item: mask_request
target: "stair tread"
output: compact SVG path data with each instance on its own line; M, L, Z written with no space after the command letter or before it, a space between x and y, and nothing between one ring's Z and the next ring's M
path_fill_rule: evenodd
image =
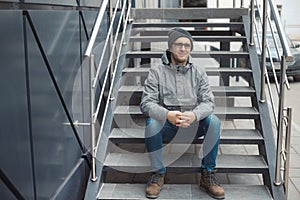
M233 117L237 117L243 119L248 119L257 118L259 115L259 113L255 108L251 107L219 107L217 106L214 113L220 117L227 117L228 119L232 117L232 115L234 115ZM123 105L119 105L121 106L117 106L115 111L114 113L118 115L142 115L142 113L139 106L133 106Z
M252 70L247 68L234 68L226 67L222 67L220 68L205 68L205 70L208 76L220 75L221 74L240 75L248 75L252 73ZM135 67L131 68L124 68L123 71L124 74L131 74L136 75L147 76L147 75L149 71L149 67Z
M198 8L193 8L189 7L191 8L137 8L133 9L134 16L139 19L189 19L210 18L225 18L238 19L242 16L248 14L248 9L244 8Z
M98 199L147 199L145 196L145 184L129 184L103 183L99 190ZM159 199L161 200L164 199L176 199L180 200L184 199L189 200L211 200L212 198L205 192L199 189L199 185L193 184L165 184L162 191L161 191ZM263 185L250 185L222 184L223 189L224 187L226 199L238 199L253 200L262 199L266 200L268 199L272 199L268 189Z
M246 58L250 55L249 54L248 52L234 51L194 51L190 53L193 58L198 58L217 57L233 57ZM128 59L129 58L161 58L163 52L144 51L128 51L126 55Z
M252 129L223 129L221 133L221 143L226 143L226 144L230 143L241 144L254 144L258 142L262 142L263 138L260 133L256 130ZM109 137L110 141L117 143L144 143L145 133L145 129L143 128L114 128L111 133ZM196 140L192 143L202 143L204 137L200 137L202 138L194 139Z
M234 95L235 96L248 96L253 95L255 94L255 90L251 87L245 86L212 86L211 88L215 96L216 95L220 95L224 96L226 93L226 96ZM143 89L143 86L139 85L124 85L119 88L119 92L124 93L142 93Z
M261 173L265 171L268 167L262 156L258 155L218 155L216 160L217 164L216 169L221 173ZM109 153L106 158L104 162L104 166L106 171L113 170L117 170L131 172L131 173L138 172L147 172L151 171L150 162L149 158L146 153ZM164 162L169 172L176 172L195 173L199 172L199 168L201 160L197 154L188 153L184 153L185 149L189 147L186 144L186 147L181 147L180 152L176 153L164 153Z
M243 36L193 36L193 40L196 41L232 41L230 42L237 41L245 41L247 37ZM131 42L163 42L163 41L167 42L168 38L168 36L131 36L130 39Z
M134 22L133 24L132 22L133 28L150 27L164 27L162 28L171 27L234 27L239 27L243 26L243 23L241 22L166 22L152 23Z

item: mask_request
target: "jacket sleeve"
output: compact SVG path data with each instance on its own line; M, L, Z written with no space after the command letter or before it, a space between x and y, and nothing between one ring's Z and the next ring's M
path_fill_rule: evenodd
M142 99L140 104L140 108L143 114L147 116L161 121L165 121L167 116L168 110L160 105L159 104L159 96L160 98L159 89L159 83L158 72L150 68L150 70L147 78L144 85Z
M211 114L213 113L215 107L214 98L212 91L209 84L208 78L206 73L203 69L198 71L199 82L197 94L198 102L199 103L193 110L197 118L197 121L199 121L205 118Z

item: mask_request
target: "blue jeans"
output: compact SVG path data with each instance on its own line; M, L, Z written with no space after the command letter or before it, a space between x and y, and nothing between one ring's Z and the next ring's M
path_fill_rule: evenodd
M199 137L204 136L203 147L203 158L201 164L199 163L200 167L209 171L214 169L216 165L216 159L218 152L218 148L220 140L220 121L217 116L213 114L200 121L192 123L188 128L184 128L178 127L174 125L167 121L159 121L149 117L146 121L145 141L147 149L151 163L151 166L154 171L159 171L159 173L164 174L166 171L166 167L164 166L162 157L163 151L163 141L171 143L178 143L187 144L191 144L194 139Z

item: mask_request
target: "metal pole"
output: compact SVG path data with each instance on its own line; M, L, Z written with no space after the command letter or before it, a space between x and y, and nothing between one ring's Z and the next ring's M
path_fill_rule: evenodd
M261 89L260 98L260 102L263 103L265 102L265 77L266 59L266 49L267 43L266 43L267 25L267 21L268 23L267 16L268 18L267 9L268 3L267 5L267 0L264 0L263 13L263 29L262 38L263 36L262 43L262 54L261 71Z
M244 0L241 0L241 4L240 7L243 8L244 6Z
M250 24L250 44L248 45L253 46L254 46L254 25L255 21L254 23L255 17L254 2L254 0L251 0L251 6L250 21L251 19Z
M281 185L282 182L280 174L281 162L281 156L283 153L282 149L283 129L284 120L283 113L284 100L285 92L284 86L285 76L285 71L286 67L285 58L286 57L282 56L281 61L281 66L280 85L279 103L278 114L277 141L277 151L276 164L275 179L274 184L277 186Z
M291 131L292 127L291 128L292 122L292 108L288 107L287 110L287 116L288 124L286 128L285 148L286 159L285 162L284 181L284 185L286 197L287 200L288 198L288 184L289 174L290 150Z
M90 128L91 136L91 142L92 160L92 174L91 181L95 182L97 180L96 173L96 164L95 140L95 134L94 111L95 90L95 88L93 87L94 75L94 56L95 55L91 54L90 61L90 108L91 124Z

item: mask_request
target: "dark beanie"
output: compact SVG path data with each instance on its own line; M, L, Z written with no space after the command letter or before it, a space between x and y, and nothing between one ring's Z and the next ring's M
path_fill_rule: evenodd
M191 34L187 31L183 29L179 28L175 28L171 29L168 33L169 38L168 41L168 47L170 51L172 45L175 40L181 37L185 37L189 39L191 42L191 52L193 49L193 39Z

